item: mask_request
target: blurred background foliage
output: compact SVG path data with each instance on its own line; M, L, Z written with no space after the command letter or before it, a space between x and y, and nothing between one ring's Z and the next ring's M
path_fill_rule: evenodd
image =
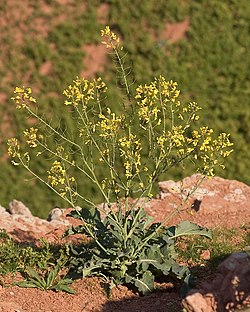
M109 85L109 106L116 110L122 99L122 88L117 88L119 81L115 67L108 52L100 42L100 29L107 25L121 36L124 47L128 53L126 63L131 69L132 89L140 83L149 83L155 76L162 75L178 82L182 101L197 101L202 108L200 123L214 128L216 132L230 132L235 151L226 163L226 169L216 173L224 178L235 179L250 184L249 162L250 150L250 111L249 107L250 89L250 8L248 0L202 0L198 1L184 0L131 1L127 0L81 0L11 0L0 3L0 155L1 174L0 179L0 204L6 208L13 198L20 200L28 206L35 215L45 217L54 206L65 207L65 203L48 189L25 172L23 168L11 166L6 151L6 139L12 136L19 137L23 129L34 124L34 120L29 120L16 110L10 98L16 85L31 86L38 101L40 110L54 126L71 132L73 123L68 110L63 104L62 92L77 75L87 78L101 76ZM179 179L193 173L194 168L187 166L167 173L162 179ZM88 181L81 179L77 188L95 197L98 204L102 199ZM45 159L37 158L36 169L43 177L47 177L48 163ZM52 144L55 138L50 137Z

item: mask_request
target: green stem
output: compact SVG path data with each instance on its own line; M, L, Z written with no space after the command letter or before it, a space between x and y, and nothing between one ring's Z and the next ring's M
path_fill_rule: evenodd
M102 152L99 146L94 138L87 125L83 115L82 114L78 108L76 106L76 110L80 117L82 122L83 122L85 129L87 129L88 134L91 139L92 143L94 144L100 155L104 161L108 166L114 173L117 178L119 178L119 176L114 167L112 167L110 163L106 160L106 158L102 156ZM103 190L101 186L98 181L94 172L88 165L86 160L86 167L87 165L89 167L88 169L90 170L94 177L96 182L95 182L105 199L109 206L110 206L110 202L109 199ZM88 119L88 117L86 112L85 111L85 117L87 121ZM121 182L121 183L123 182L119 179Z
M64 136L56 130L51 126L44 120L27 107L27 109L31 115L32 115L36 118L52 131L62 139L67 142L78 148L80 151L84 164L92 175L94 177L92 178L89 176L92 181L93 182L95 183L101 192L108 204L109 202L109 200L103 190L99 183L99 182L94 172L90 166L85 158L83 151L80 145L71 140ZM86 174L85 171L84 174Z
M133 233L134 229L139 217L141 212L144 208L145 205L148 200L149 199L145 199L143 203L140 208L139 208L133 221L132 224L131 228L126 238L127 239L131 237ZM150 193L152 189L152 185L151 183L151 188L149 189L149 193Z
M60 197L65 200L74 208L75 208L75 206L73 202L71 201L66 197L64 197L55 189L48 183L40 177L24 163L21 157L18 157L18 158L25 169L29 172L36 178L47 186L53 191Z
M41 146L47 151L53 155L60 158L63 161L69 164L70 165L75 167L84 174L88 178L93 182L94 182L92 178L84 169L73 163L69 160L63 157L62 155L58 154L39 141L37 139L37 143Z
M124 81L126 89L126 90L127 97L130 103L131 100L131 95L128 82L126 77L126 73L123 65L122 60L116 48L116 47L113 46L113 48L115 52L115 54L118 60L122 73L122 74Z
M99 241L89 228L88 224L86 223L84 219L82 219L83 225L89 234L92 238L103 251L107 254L108 254L108 251Z

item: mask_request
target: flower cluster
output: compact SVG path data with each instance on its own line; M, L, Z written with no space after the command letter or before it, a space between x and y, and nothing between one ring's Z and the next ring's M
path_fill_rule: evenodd
M139 108L138 111L138 115L140 119L143 123L147 123L151 122L156 121L158 125L162 122L158 115L161 110L166 110L174 104L176 109L180 106L180 102L175 100L178 98L180 92L177 88L177 83L172 81L166 81L165 77L159 76L161 77L155 79L151 84L142 86L141 84L136 90L135 99L137 99L137 104Z
M220 133L217 139L213 141L215 151L219 152L220 156L224 157L224 158L229 156L233 151L233 149L227 150L227 148L233 146L233 143L229 140L230 134L222 133Z
M65 183L66 174L66 170L63 167L61 162L59 161L54 161L51 168L48 172L49 174L48 178L49 182L53 187L59 184L64 185Z
M120 45L120 39L115 33L111 31L109 26L106 26L104 30L101 30L101 36L106 38L107 41L103 41L102 43L108 48L112 48L115 49L120 48L122 51L123 47L121 46Z
M31 95L32 93L32 92L31 88L20 87L16 87L14 91L15 97L14 95L11 99L16 103L16 108L18 109L25 108L31 103L36 103L36 99Z
M103 82L101 78L95 79L93 81L89 81L86 79L77 77L73 82L73 85L69 85L68 88L63 91L63 94L66 96L67 100L65 100L64 104L67 105L71 105L75 106L82 105L82 109L86 109L87 105L90 101L95 99L97 94L103 93L106 92L107 88L105 83Z
M8 139L7 143L8 147L8 155L13 158L18 157L20 157L20 145L17 139L15 138L10 138L12 139Z
M125 170L125 174L127 178L127 179L131 179L132 177L140 172L141 160L141 153L140 153L142 149L141 142L137 137L137 136L129 132L128 136L125 136L119 139L120 153L121 158L124 160L123 163Z
M197 112L202 109L201 108L196 102L192 102L188 103L184 108L183 106L182 113L179 114L178 117L180 120L184 120L184 118L186 122L188 125L191 121L195 121L199 120L199 114L198 116ZM188 118L185 119L184 117L185 114L189 115L188 116Z
M229 134L223 133L219 134L217 138L216 139L212 139L211 135L212 131L212 129L207 129L209 128L205 127L204 126L202 135L203 139L202 143L199 149L198 153L203 162L203 171L207 172L209 176L214 176L214 168L217 164L223 168L224 168L224 165L219 161L223 158L227 157L231 154L233 150L228 148L234 145L230 142L229 138ZM204 135L205 130L207 133Z
M201 160L201 166L198 170L209 176L214 176L214 167L218 165L223 167L222 161L220 164L219 159L227 157L231 154L232 150L227 149L233 145L230 141L228 134L222 133L216 138L212 138L213 130L207 127L202 127L198 130L193 130L190 137L186 132L187 128L180 125L181 126L173 126L171 131L164 132L156 138L157 147L159 148L160 152L160 158L170 158L170 152L171 152L177 155L178 159L184 159L189 156L192 156L194 160Z
M175 100L179 97L180 92L177 88L178 85L177 82L173 82L172 80L168 81L162 76L159 76L161 77L155 79L156 82L158 86L159 92L160 90L161 97L160 99L165 106L170 102L176 102L176 106L178 106L181 104Z
M224 168L223 163L218 161L221 159L229 156L233 150L229 149L233 144L230 142L229 135L224 133L219 134L217 138L213 138L212 133L213 135L213 130L208 127L200 127L199 131L193 129L191 137L186 137L187 146L186 150L183 149L179 150L181 155L188 154L192 154L194 159L196 160L200 159L202 161L202 165L200 169L198 169L209 176L214 176L214 167L218 165Z
M31 127L30 129L26 129L24 132L24 137L28 138L27 139L26 141L29 146L33 148L35 148L37 145L37 133L38 129L36 128Z
M158 102L158 95L159 91L157 87L155 82L151 83L153 84L141 86L143 85L140 85L136 90L135 100L136 99L138 100L137 105L139 106L138 113L139 119L148 124L150 120L153 121L157 120L158 114L160 110L159 109L157 104Z
M62 162L56 160L56 161L53 162L52 166L48 172L48 183L54 188L58 186L59 186L59 191L61 196L65 198L66 193L73 190L71 186L72 183L76 181L74 177L70 177L67 175L67 171L64 166ZM73 195L76 195L75 191L74 193L73 191Z
M97 125L100 130L99 136L102 137L107 138L111 138L116 136L117 135L117 131L122 127L125 117L125 116L121 114L118 118L115 113L112 113L110 108L107 108L107 116L103 115L104 114L99 114L100 121L98 121Z
M157 146L160 150L160 152L162 156L166 156L173 147L177 148L178 153L181 149L182 153L181 151L182 155L184 152L184 147L185 147L187 143L186 142L185 131L181 125L179 126L173 126L172 130L167 132L163 131L162 135L161 135L156 138Z
M172 130L170 131L168 131L167 136L169 141L170 147L175 147L179 148L183 146L184 146L185 142L186 142L185 135L185 131L181 125L179 126L173 126Z
M16 166L20 165L21 164L25 166L27 168L29 165L30 160L30 156L28 152L26 152L23 154L21 154L21 147L17 139L16 138L12 138L7 141L8 149L8 155L12 158L11 163Z

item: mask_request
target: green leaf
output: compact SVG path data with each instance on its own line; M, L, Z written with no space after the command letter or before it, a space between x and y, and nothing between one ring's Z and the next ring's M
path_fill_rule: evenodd
M173 261L172 267L172 271L178 278L182 278L188 274L190 273L188 267L184 265L179 265L178 263L174 262Z
M71 288L67 285L59 285L61 286L57 289L54 290L60 291L64 291L71 294L75 294L77 292Z
M58 270L56 268L54 269L49 271L46 277L46 288L48 288L52 285L56 278L58 274Z
M32 281L38 285L40 285L41 288L46 288L46 283L45 279L36 272L33 268L29 267L26 270L29 276L29 280Z
M64 291L71 294L75 294L77 292L68 286L68 285L72 284L72 280L68 278L64 278L64 279L59 280L57 284L53 285L50 289L58 291Z
M178 257L178 253L176 252L174 244L168 244L164 245L161 249L161 252L164 258L166 259L173 258L171 259L176 259Z
M134 283L138 290L144 294L148 293L152 291L154 287L154 276L150 271L146 271L143 275L141 279L135 278L134 279Z
M76 228L76 227L71 226L64 232L62 237L64 238L70 235L73 235L79 232L78 231Z
M16 285L23 288L40 288L39 285L35 284L33 281L29 281L26 280L22 281L14 283Z
M83 278L91 275L93 271L97 268L101 268L99 267L101 266L97 265L94 264L98 262L92 263L91 261L90 265L87 266L81 269L83 270L81 270L82 276Z
M156 266L154 267L158 267L162 261L162 259L159 246L155 244L149 248L148 248L144 254L143 253L140 259L139 258L139 263L141 263L143 271L143 272L147 271L148 268L150 264Z
M211 239L212 237L212 232L206 228L200 226L189 221L184 221L182 222L176 226L175 231L175 235L171 238L174 238L186 235L200 235L205 236Z
M31 277L39 281L40 280L41 280L40 276L37 272L37 271L30 267L27 267L26 271L30 277Z

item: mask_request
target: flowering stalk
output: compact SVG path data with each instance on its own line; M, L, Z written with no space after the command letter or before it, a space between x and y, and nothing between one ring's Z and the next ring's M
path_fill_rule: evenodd
M103 41L102 43L108 48L111 48L114 52L118 62L120 68L122 73L122 78L123 78L126 90L126 93L129 101L130 103L132 98L131 94L128 81L127 79L127 75L125 70L123 61L122 61L125 57L126 56L121 57L119 51L119 50L122 51L123 50L123 46L120 43L120 39L115 33L111 31L109 26L106 26L104 30L101 30L101 36L106 38L107 41Z

